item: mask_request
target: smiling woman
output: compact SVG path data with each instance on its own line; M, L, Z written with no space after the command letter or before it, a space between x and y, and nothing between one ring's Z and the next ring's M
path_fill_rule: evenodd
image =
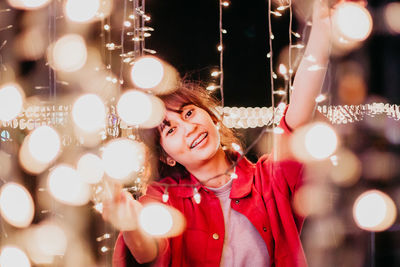
M220 104L207 93L205 89L195 83L182 81L173 93L160 96L167 110L161 125L151 130L141 130L142 139L151 148L153 160L147 162L157 162L158 180L148 186L146 194L137 201L127 192L122 192L111 201L103 203L103 218L111 222L124 222L114 224L122 231L114 248L113 266L126 266L130 254L140 263L152 262L155 266L278 266L302 267L307 265L299 236L304 218L292 208L292 202L303 182L303 165L289 157L278 159L270 155L264 155L254 164L236 152L239 143L233 132L223 124L221 116L215 108ZM309 122L312 118L315 108L315 99L319 94L324 78L329 56L329 41L330 28L326 14L330 13L316 2L313 20L313 25L305 55L299 66L293 84L294 88L289 105L279 125L281 131L280 135L282 140L294 130ZM172 234L167 233L151 235L141 227L138 218L142 210L148 212L146 205L153 202L165 203L167 208L182 215L178 223L182 228ZM310 67L317 64L319 68L311 71ZM313 63L307 60L308 56L313 56ZM276 146L273 151L277 151L284 147ZM167 216L172 220L180 216Z

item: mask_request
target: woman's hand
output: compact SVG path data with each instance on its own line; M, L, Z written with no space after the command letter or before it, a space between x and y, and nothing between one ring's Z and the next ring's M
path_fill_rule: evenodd
M138 229L138 217L140 212L142 208L142 204L134 199L130 193L125 191L120 191L115 193L115 196L111 199L103 201L103 211L102 216L104 220L109 222L116 228L122 231L133 231Z

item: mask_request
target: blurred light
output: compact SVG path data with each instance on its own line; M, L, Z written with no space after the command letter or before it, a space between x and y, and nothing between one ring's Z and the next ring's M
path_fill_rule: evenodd
M117 111L122 120L129 125L138 125L148 120L152 111L152 103L149 95L136 90L129 90L123 94L120 98L117 104Z
M400 33L400 3L398 2L391 2L386 5L384 11L384 18L385 22L390 30L394 33Z
M222 4L224 7L228 7L230 4L230 2L228 1L223 1Z
M69 19L74 22L85 23L85 22L89 22L94 19L100 7L100 1L98 0L87 0L83 1L79 0L67 0L66 4L65 5L65 13L68 19Z
M372 19L370 14L368 10L363 6L353 2L343 2L336 6L336 10L333 17L333 22L334 24L345 39L352 41L363 41L368 37L371 32L372 28Z
M24 101L24 94L21 88L17 84L9 83L10 84L5 84L0 87L0 121L9 121L13 119L19 115L22 110Z
M331 157L331 159L333 166L330 171L330 176L333 182L340 186L350 186L355 184L359 179L361 175L361 163L359 159L352 152L348 150L340 150L334 158Z
M80 69L85 65L87 58L87 50L86 46L85 41L80 35L76 34L67 34L60 38L50 49L49 59L51 64L54 69L67 72L72 72L76 71ZM80 0L79 3L83 3Z
M164 72L164 68L160 60L152 56L146 56L137 60L134 64L131 71L131 77L134 84L140 88L149 89L156 86L160 83L163 78Z
M77 99L74 104L72 110L72 116L75 123L79 128L87 132L92 133L97 132L100 130L104 129L105 125L106 115L106 110L103 102L100 97L94 94L85 94Z
M152 105L151 112L149 116L146 121L140 124L141 129L142 128L152 128L157 126L161 124L162 121L165 117L165 113L166 111L164 102L159 98L155 96L150 96L151 104Z
M151 204L144 207L140 213L139 217L139 221L140 225L144 231L151 235L156 236L161 236L166 234L172 229L173 223L173 219L171 213L166 209L164 205L158 204Z
M219 71L213 71L211 74L212 77L216 77L220 75L222 73Z
M169 195L167 191L166 190L162 196L162 200L164 203L168 202L169 198Z
M217 50L221 52L223 48L222 45L218 45Z
M315 100L316 103L320 103L326 100L326 96L322 94L321 94L317 96Z
M0 266L3 267L17 267L15 266L22 267L30 267L31 265L29 260L25 253L20 249L14 246L5 246L1 249L0 258Z
M279 67L279 71L282 75L286 75L287 73L287 69L285 65L284 64L280 64Z
M310 155L316 159L324 159L328 157L333 154L336 149L337 145L337 137L335 133L332 128L328 125L324 123L316 123L310 128L306 134L305 139L305 146Z
M142 166L144 162L144 149L142 144L135 141L128 139L120 138L112 141L107 144L104 148L102 156L105 172L111 177L119 180L128 178L130 174L134 172L138 172Z
M91 153L87 153L80 158L77 164L77 169L78 173L82 179L86 182L90 184L94 184L100 182L104 174L104 169L102 161L97 155Z
M294 196L294 203L293 205L296 212L302 216L307 216L321 214L325 213L329 213L329 209L331 204L331 201L326 189L320 185L310 184L301 187L298 191Z
M65 204L72 205L82 205L86 204L89 200L90 196L90 189L89 185L82 180L75 169L68 165L63 164L57 166L50 171L47 182L49 191L54 198L61 202Z
M11 155L1 150L0 151L0 177L8 177L10 172L12 168L12 162Z
M362 229L370 231L383 231L390 227L393 223L397 215L396 207L393 201L389 196L382 192L377 190L369 190L360 195L355 202L353 208L353 217L357 225Z
M26 227L30 225L33 219L34 213L34 205L33 200L29 192L21 185L14 183L8 183L3 185L0 191L0 212L2 216L7 222L16 227Z
M30 133L28 137L28 145L29 151L34 158L39 161L44 163L48 163L56 158L60 150L60 138L58 134L52 127L48 126L40 126Z
M45 222L30 229L26 237L26 241L28 253L30 257L35 264L49 264L53 263L55 256L64 256L67 246L67 237L63 229L57 225L53 223L49 222Z
M16 47L16 52L19 57L25 60L37 60L41 58L44 54L47 47L47 40L43 39L44 33L40 26L34 26L27 29L27 30L20 34L15 42Z
M7 0L10 5L11 6L18 9L26 9L28 10L33 9L37 9L43 7L48 4L51 0Z
M283 134L284 132L284 130L280 127L274 127L273 132L276 134Z

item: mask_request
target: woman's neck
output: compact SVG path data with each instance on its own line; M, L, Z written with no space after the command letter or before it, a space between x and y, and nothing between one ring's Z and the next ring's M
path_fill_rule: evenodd
M214 156L214 157L206 162L203 162L200 166L196 168L188 169L188 171L192 174L205 186L215 188L220 187L225 184L230 180L230 176L227 174L225 174L231 164L225 153L222 149L219 149Z

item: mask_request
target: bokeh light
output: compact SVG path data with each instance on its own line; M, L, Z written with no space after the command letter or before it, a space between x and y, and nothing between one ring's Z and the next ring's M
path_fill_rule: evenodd
M293 154L300 160L305 161L309 161L322 160L327 158L332 155L335 151L337 147L338 143L338 139L335 132L329 125L325 123L317 122L303 127L297 130L292 136L290 140L290 143Z
M29 230L26 237L27 250L30 257L34 263L39 264L51 264L54 260L54 256L60 256L64 255L67 247L67 237L63 229L59 226L53 223L49 222L45 222L38 225Z
M9 121L17 117L22 110L24 101L24 94L21 88L17 84L9 83L10 84L5 84L0 87L0 121Z
M90 187L87 183L83 181L74 168L66 164L62 164L57 166L50 171L48 178L48 188L52 196L60 202L65 204L77 206L86 204L90 198Z
M50 47L48 57L49 57L49 61L53 68L60 71L71 72L76 71L80 69L85 65L87 58L87 49L85 41L80 35L76 34L67 34L57 40L55 44Z
M370 34L372 29L372 20L371 16L369 12L366 8L359 4L352 2L343 2L337 6L335 12L333 16L333 23L344 39L351 41L362 41L366 39Z
M104 174L104 170L102 160L96 155L91 153L87 153L80 157L80 158L77 164L77 169L78 173L82 179L86 182L90 184L94 184L100 182Z
M152 102L150 96L142 92L135 90L129 90L122 95L119 100L117 104L117 112L120 117L126 124L131 125L139 125L143 123L148 120L152 112Z
M22 186L18 184L14 183L8 183L1 187L0 196L0 212L2 216L7 222L16 227L24 228L30 225L33 219L34 213L34 205L33 200L29 192Z
M83 23L89 22L93 20L99 10L100 6L100 1L98 0L87 0L83 1L79 0L67 0L65 4L65 13L68 19L74 22Z
M11 171L13 162L11 158L11 155L1 150L0 151L0 177L8 177L10 172Z
M327 188L321 185L317 184L308 184L303 186L302 186L294 196L293 206L296 212L297 213L303 216L317 215L319 214L330 213L331 201L327 192Z
M386 24L390 31L391 31L396 34L400 33L400 3L398 2L391 2L386 5L384 11L384 19Z
M49 126L40 126L30 133L30 134L27 138L29 151L33 157L39 162L48 163L54 160L57 156L59 154L61 145L60 138L56 130Z
M361 162L355 154L350 151L345 149L343 149L331 157L332 165L330 172L330 177L332 181L336 184L340 186L350 186L355 184L359 179L361 175L361 169L362 171Z
M152 88L158 85L162 81L164 73L164 69L163 65L160 60L154 57L150 56L146 56L137 60L134 64L131 71L131 76L133 83L137 86L141 88L148 89Z
M97 132L105 127L106 113L106 109L103 102L100 97L94 94L85 94L77 99L74 104L72 110L72 114L73 120L76 126L77 126L84 131L90 133Z
M105 172L112 178L120 180L123 180L127 178L134 172L138 172L142 166L144 162L144 148L142 144L138 142L128 139L123 138L119 138L109 142L104 148L102 156L104 167Z
M1 249L0 256L0 266L3 267L17 267L15 266L22 267L30 267L31 265L29 260L27 256L20 248L13 246L5 246Z
M22 9L26 9L28 10L33 9L37 9L43 7L48 4L51 0L7 0L10 5L11 6L15 8Z
M172 228L173 223L173 219L171 214L168 209L165 208L165 205L157 204L151 204L144 207L143 208L139 216L139 221L140 225L148 234L156 236L161 236L167 234Z
M25 60L37 60L41 58L44 54L46 50L47 46L47 40L44 39L45 33L41 27L37 26L30 27L18 36L15 42L15 53L21 58Z
M369 190L360 195L356 200L353 207L353 217L357 225L362 229L370 231L383 231L390 227L393 223L397 215L396 207L393 201L389 196L382 192L378 190Z

